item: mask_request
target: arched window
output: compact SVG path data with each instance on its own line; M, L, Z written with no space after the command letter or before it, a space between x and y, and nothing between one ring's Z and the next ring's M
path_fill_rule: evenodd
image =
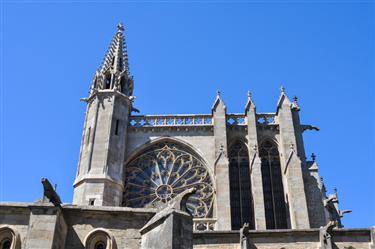
M7 225L3 226L0 225L0 249L16 249L21 247L20 243L20 239L19 235L12 227L8 226Z
M249 157L247 148L245 144L240 141L236 141L230 148L229 153L229 158L230 166L229 164L230 187L230 195L231 215L232 229L237 230L241 228L244 223L249 223L249 228L254 229L253 203L252 199L251 190L251 184L249 168Z
M261 144L260 149L261 167L263 186L264 199L266 220L266 229L287 229L287 221L286 206L283 187L279 153L277 145L272 142L267 140Z
M134 159L127 164L125 170L125 190L123 200L123 205L130 207L153 207L172 200L175 196L187 189L194 187L198 190L187 201L187 207L191 214L195 217L203 218L212 216L212 209L214 188L208 171L203 161L189 148L180 144L168 141L164 141L151 146L142 152Z
M114 238L108 230L102 228L98 228L93 230L88 234L84 240L85 249L112 249L117 248L116 243Z

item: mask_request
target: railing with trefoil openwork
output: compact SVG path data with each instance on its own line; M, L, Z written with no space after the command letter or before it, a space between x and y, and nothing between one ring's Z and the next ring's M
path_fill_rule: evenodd
M209 126L213 125L212 115L208 114L193 114L191 115L144 115L130 116L129 125L132 127L155 127L176 126Z
M256 115L257 123L260 124L266 124L264 125L272 124L270 125L276 124L278 123L276 113L257 113Z
M180 115L140 115L130 116L129 126L134 127L159 127L182 126L213 126L213 119L212 115L208 114L182 114ZM277 124L277 117L275 113L256 113L256 119L258 124L269 125L273 125ZM227 125L231 126L236 125L242 126L243 125L247 125L247 118L245 114L227 114L226 119Z

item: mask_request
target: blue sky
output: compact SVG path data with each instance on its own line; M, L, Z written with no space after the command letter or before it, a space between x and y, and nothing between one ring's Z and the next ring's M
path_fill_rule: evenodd
M375 177L374 160L374 7L371 1L328 1L290 1L283 3L278 1L220 2L159 2L125 3L41 1L33 2L18 1L2 3L1 38L1 182L0 201L34 201L42 195L41 177L46 177L58 185L57 190L64 202L72 202L72 186L77 166L85 107L78 99L87 95L94 72L101 62L119 21L125 22L131 72L135 79L136 107L144 114L171 113L210 113L216 90L220 89L229 112L244 112L247 91L251 90L259 112L275 112L280 85L284 85L289 96L298 95L302 123L315 125L321 128L320 132L309 131L304 134L307 155L315 151L328 190L338 187L341 208L354 210L343 219L345 227L366 227L375 225L374 215Z

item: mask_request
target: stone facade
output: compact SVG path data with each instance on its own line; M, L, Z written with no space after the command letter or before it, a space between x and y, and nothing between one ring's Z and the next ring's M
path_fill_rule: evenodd
M243 113L228 113L219 91L209 114L185 115L134 115L133 79L130 74L123 27L120 23L102 65L95 74L89 96L83 99L87 106L74 191L73 204L62 204L50 184L43 180L44 194L42 199L34 203L0 203L0 249L11 248L43 249L52 248L70 249L77 248L102 249L119 248L224 248L268 248L374 248L374 229L343 229L340 219L346 211L339 210L336 193L327 197L323 181L319 175L315 155L309 162L305 154L302 133L307 130L319 130L311 125L301 124L297 99L290 100L282 87L275 113L258 113L250 92ZM189 198L183 197L189 191Z

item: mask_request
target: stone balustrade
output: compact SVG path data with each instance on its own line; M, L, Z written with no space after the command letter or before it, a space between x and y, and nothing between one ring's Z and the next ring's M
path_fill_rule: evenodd
M227 117L227 124L230 125L247 125L247 121L246 116L245 114L228 114Z
M180 126L213 126L213 120L212 115L208 114L181 114L179 115L137 115L131 116L129 122L129 126L134 127L157 127ZM226 120L228 126L237 125L247 125L247 119L245 114L227 114ZM257 113L256 115L258 124L277 124L277 119L275 113Z
M190 115L143 115L131 116L128 124L132 127L155 127L178 126L212 126L213 122L212 115L206 114L194 114Z
M277 124L277 117L275 113L257 113L256 115L257 123L260 124Z

